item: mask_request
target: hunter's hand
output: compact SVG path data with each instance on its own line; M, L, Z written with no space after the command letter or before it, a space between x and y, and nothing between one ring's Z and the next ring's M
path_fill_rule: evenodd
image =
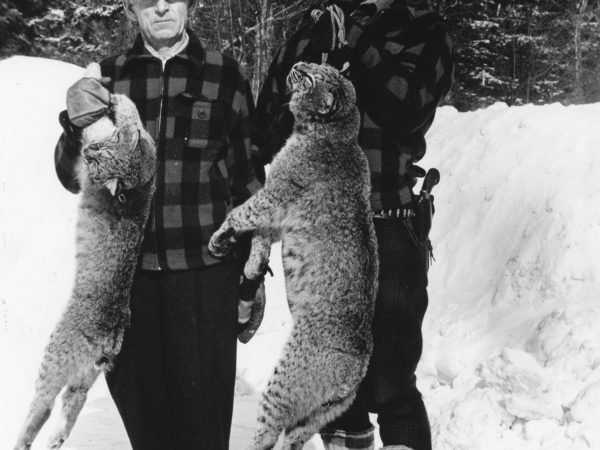
M108 79L102 79L99 64L93 63L87 67L84 77L77 81L68 89L66 97L67 111L68 117L70 121L75 127L82 128L95 122L106 113L110 106L110 93L102 83Z
M264 277L254 280L249 279L243 275L239 288L238 315L238 340L242 343L246 343L254 336L260 325L264 316L265 302L265 298Z

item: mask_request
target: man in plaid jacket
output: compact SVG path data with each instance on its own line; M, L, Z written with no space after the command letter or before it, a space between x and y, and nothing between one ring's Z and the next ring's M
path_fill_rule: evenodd
M72 171L80 154L79 131L107 111L109 92L128 95L136 104L143 124L157 144L157 188L143 243L138 270L133 281L131 300L131 326L126 332L122 349L107 381L134 449L227 449L232 415L236 352L238 287L241 263L234 259L216 260L206 251L209 238L233 207L243 202L259 187L252 167L249 114L252 104L247 82L235 61L219 53L205 50L199 40L185 28L195 0L124 0L126 14L139 25L140 34L129 51L105 59L100 64L105 84L85 78L72 87L67 98L67 110L59 117L65 130L56 148L55 160L58 177L65 187L74 193L80 189Z
M256 119L258 144L263 152L263 162L268 163L290 135L294 119L286 105L289 100L285 79L292 65L299 60L318 62L326 61L346 71L355 86L362 118L359 141L369 160L372 184L371 200L380 256L380 275L374 322L374 350L368 373L350 410L323 430L321 435L327 449L373 449L374 436L367 412L377 412L383 444L390 449L431 449L431 438L426 409L416 385L415 371L422 352L421 325L427 305L427 265L419 252L412 221L415 198L412 191L418 177L424 175L424 170L412 164L424 156L426 146L424 136L433 121L436 108L451 86L453 75L453 50L445 24L439 15L431 11L413 9L403 0L338 0L318 4L308 10L299 29L276 54L258 98Z

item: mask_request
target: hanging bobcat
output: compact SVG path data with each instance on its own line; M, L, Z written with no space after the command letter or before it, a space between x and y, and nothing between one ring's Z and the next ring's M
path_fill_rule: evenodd
M282 253L287 295L293 320L291 335L261 399L258 425L252 449L271 449L283 431L283 449L300 449L309 438L351 405L360 382L365 375L372 348L371 328L377 285L378 269L376 241L369 200L370 178L367 159L358 144L359 117L353 85L332 67L300 62L293 67L286 81L293 92L289 107L295 118L294 132L273 161L265 186L245 203L231 212L209 243L209 248L217 257L226 254L239 233L255 230L250 258L245 267L245 276L255 279L264 273L273 239L282 239Z
M136 108L131 100L121 95L111 95L111 106L108 114L82 130L82 154L77 170L81 190L76 235L76 276L72 295L46 347L35 388L35 393L28 415L19 435L15 450L29 449L42 426L50 415L56 397L64 387L61 424L50 437L49 448L59 448L69 435L86 399L87 393L101 371L110 369L111 362L120 350L124 331L129 323L129 295L143 232L148 215L155 182L155 148L151 138L143 128Z

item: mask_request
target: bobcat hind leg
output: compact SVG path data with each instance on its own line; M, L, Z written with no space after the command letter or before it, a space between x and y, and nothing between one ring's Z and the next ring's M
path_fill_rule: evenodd
M61 447L70 434L74 426L76 420L82 409L87 398L87 394L97 378L101 370L95 367L90 367L90 369L84 372L78 377L70 381L67 385L62 397L62 405L60 423L53 432L48 442L48 448L57 449Z
M23 450L30 449L33 442L37 436L40 430L50 416L56 398L66 383L66 377L65 372L55 373L53 361L45 360L42 365L42 368L36 382L35 394L30 406L28 414L20 431L14 450Z
M30 411L21 430L15 446L13 450L26 450L30 449L32 444L43 425L47 420L51 413L53 402L42 402L36 399L35 403L31 406Z
M258 429L255 435L253 450L263 450L273 448L280 434L285 431L284 438L287 444L283 447L289 449L298 448L327 423L337 417L350 406L362 376L364 361L360 359L338 351L314 346L307 342L307 334L301 325L292 332L292 336L284 351L284 355L275 369L263 394L260 405Z

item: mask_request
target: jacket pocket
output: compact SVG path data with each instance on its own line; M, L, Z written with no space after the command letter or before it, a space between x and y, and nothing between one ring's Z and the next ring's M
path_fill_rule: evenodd
M231 192L229 186L229 179L225 162L227 150L226 118L225 105L221 102L184 93L177 96L178 106L175 117L175 134L181 145L183 164L187 168L185 172L186 182L198 183L205 189L204 194L215 205L222 205L228 211L227 207L231 204Z
M222 102L187 97L185 95L180 98L175 120L175 136L183 140L183 144L186 149L193 150L209 151L212 158L201 158L207 160L217 157L219 152L223 148L225 139L225 109Z

